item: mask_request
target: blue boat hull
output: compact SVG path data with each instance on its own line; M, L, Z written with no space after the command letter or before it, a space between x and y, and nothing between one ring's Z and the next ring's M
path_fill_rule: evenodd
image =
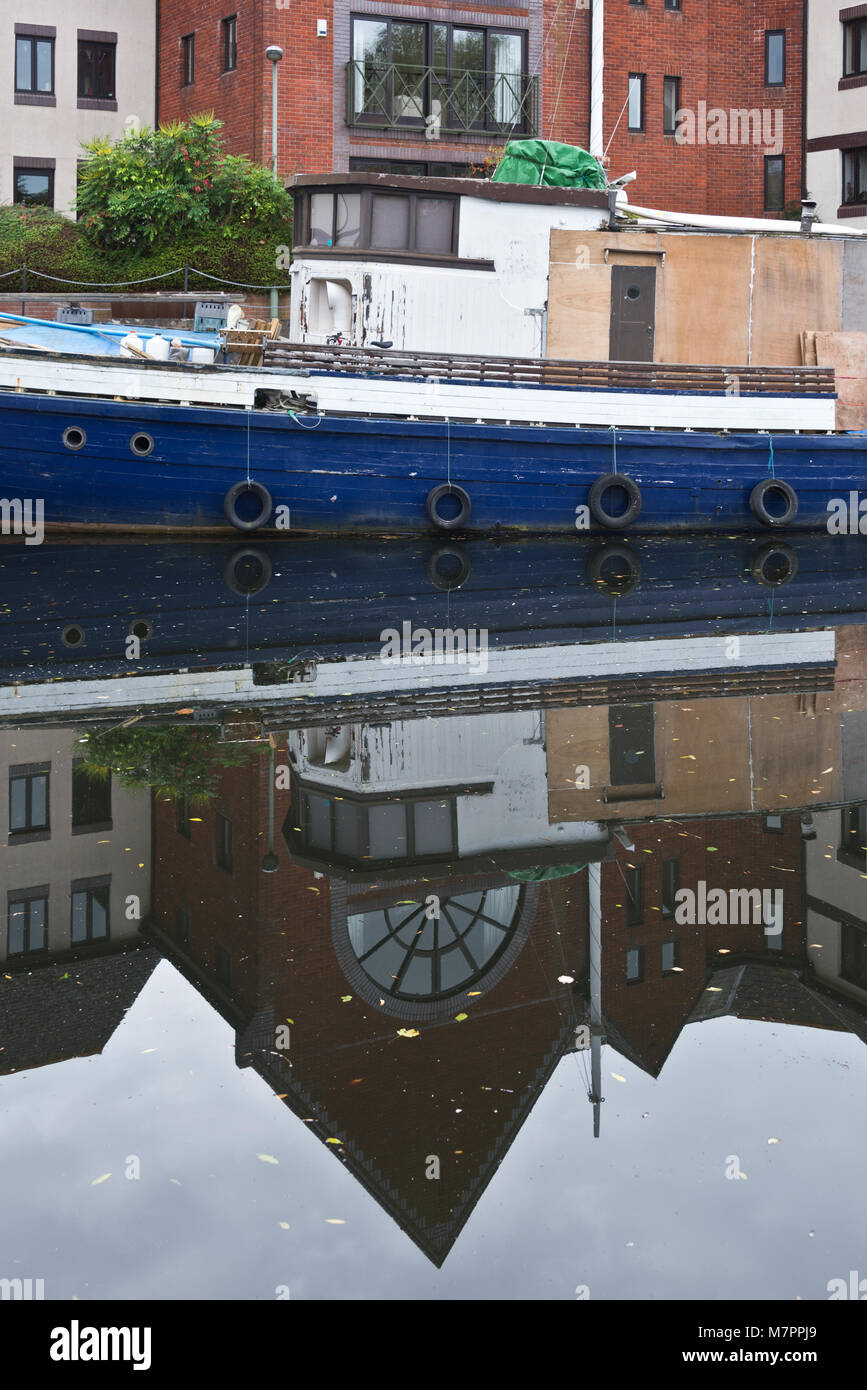
M471 511L461 531L489 533L503 531L574 534L594 481L616 469L631 478L641 491L642 507L629 532L768 531L750 511L750 494L757 483L772 476L787 481L797 494L798 510L787 531L827 531L830 504L867 488L867 438L857 435L768 435L634 429L611 430L337 417L298 417L275 411L190 407L6 392L0 392L0 497L42 499L47 527L229 529L223 504L231 487L249 478L266 487L275 507L265 533L338 534L416 533L436 530L425 509L430 492L441 483L461 486L470 498ZM141 431L153 438L153 449L145 458L134 455L130 440ZM77 451L63 445L65 429L82 430L87 440ZM611 535L610 529L591 520L586 530Z

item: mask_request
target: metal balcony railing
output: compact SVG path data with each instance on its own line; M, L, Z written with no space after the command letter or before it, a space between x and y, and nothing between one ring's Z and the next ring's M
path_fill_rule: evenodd
M352 60L346 64L346 123L352 127L383 129L416 129L432 141L443 135L482 133L502 135L532 135L537 133L539 78L522 74L464 70L451 73L440 67L423 67L373 63L363 60Z

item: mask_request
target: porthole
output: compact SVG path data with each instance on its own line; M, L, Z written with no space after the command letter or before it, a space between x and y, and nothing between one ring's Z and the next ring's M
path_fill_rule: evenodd
M74 623L66 626L61 633L61 639L66 647L75 648L81 646L84 642L85 638L84 629L79 625Z
M76 451L82 449L86 443L87 439L86 433L83 428L76 426L67 427L63 432L62 439L65 446L71 450Z
M154 448L154 440L147 432L138 432L131 437L130 446L132 452L139 457L144 457L150 454Z
M630 285L626 291L626 297L631 301L637 300L640 296L641 291L639 287L635 285Z
M153 629L152 625L147 619L134 619L130 624L128 630L128 635L133 636L141 640L146 640L152 635Z

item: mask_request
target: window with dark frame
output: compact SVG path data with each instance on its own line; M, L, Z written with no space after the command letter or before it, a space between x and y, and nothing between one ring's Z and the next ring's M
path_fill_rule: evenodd
M181 42L182 66L182 86L188 86L195 82L195 33L182 36Z
M7 930L7 953L10 957L47 949L48 941L48 890L43 888L11 894L8 901Z
M234 71L237 66L237 15L232 15L222 20L223 71Z
M177 833L188 839L191 839L190 816L190 803L188 797L178 797L176 801L176 827Z
M645 126L645 96L646 74L630 73L628 77L628 130L633 131L643 131Z
M867 990L867 929L851 923L843 923L841 930L841 978L863 990Z
M679 944L677 940L671 940L662 943L661 950L661 971L663 976L679 973Z
M525 108L529 90L526 31L425 20L355 15L351 16L350 59L347 76L347 116L351 124L400 124L425 129L431 120L448 129L508 130L511 135L526 128Z
M349 172L374 172L408 176L450 178L470 178L479 176L475 166L441 161L431 162L354 157L349 159Z
M233 872L232 849L232 822L222 813L217 811L216 818L216 858L217 866L230 874Z
M867 16L844 23L843 28L844 43L843 66L843 77L867 75Z
M9 836L23 835L50 831L50 800L49 796L50 764L38 764L9 769Z
M442 858L455 853L457 848L456 801L453 795L431 798L376 801L368 799L331 798L322 793L305 790L303 794L303 831L307 849L324 852L347 861L364 861L369 864L430 858Z
M841 838L840 849L848 855L861 860L867 859L867 804L862 804L844 807L841 812Z
M643 982L643 948L637 947L627 949L626 966L626 973L627 983L631 984Z
M670 10L676 10L678 11L682 9L681 0L665 0L664 8Z
M72 829L84 830L110 827L112 818L112 781L110 771L106 778L96 778L82 761L77 761L73 763L72 784Z
M17 205L54 207L54 193L55 175L53 169L20 165L14 166L14 181L13 202Z
M116 43L78 40L78 97L83 99L100 100L116 100Z
M842 187L842 204L850 206L867 203L867 146L842 150L843 164Z
M783 818L781 813L771 813L764 816L763 827L765 833L783 834L783 823Z
M459 200L456 195L419 192L387 192L372 188L348 189L313 191L304 196L304 206L299 220L306 246L367 248L373 250L389 250L420 254L456 255Z
M108 939L109 935L109 918L110 884L105 882L96 885L72 890L71 896L71 943L76 944Z
M766 86L784 86L786 81L785 70L785 52L786 30L765 30L765 75L764 80Z
M53 95L55 88L55 40L51 38L17 34L15 41L15 89L17 93L36 95Z
M643 870L641 866L628 866L625 871L626 911L626 925L631 927L642 924L644 914L643 891Z
M676 896L679 889L679 858L675 857L664 860L662 864L662 901L661 905L663 917L674 917L676 909Z
M772 155L764 157L764 207L766 211L783 211L785 203L784 193L785 187L785 157Z
M677 113L680 108L680 78L675 76L664 76L663 81L663 134L675 134L677 126Z

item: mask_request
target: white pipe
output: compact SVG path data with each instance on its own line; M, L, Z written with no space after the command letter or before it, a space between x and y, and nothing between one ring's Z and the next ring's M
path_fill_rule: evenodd
M672 225L694 226L720 230L769 232L807 235L800 232L800 223L790 220L735 217L663 211L632 205L618 197L618 213ZM867 231L846 228L838 224L826 224L815 222L812 226L812 235L817 233L849 237L867 237Z
M601 1082L602 996L601 969L601 864L591 862L588 867L589 953L590 1015L591 1043L591 1083L590 1098L593 1105L594 1137L598 1137L600 1130Z
M600 160L604 153L603 112L604 108L603 85L604 59L604 0L592 0L591 21L591 35L590 130L590 153Z

